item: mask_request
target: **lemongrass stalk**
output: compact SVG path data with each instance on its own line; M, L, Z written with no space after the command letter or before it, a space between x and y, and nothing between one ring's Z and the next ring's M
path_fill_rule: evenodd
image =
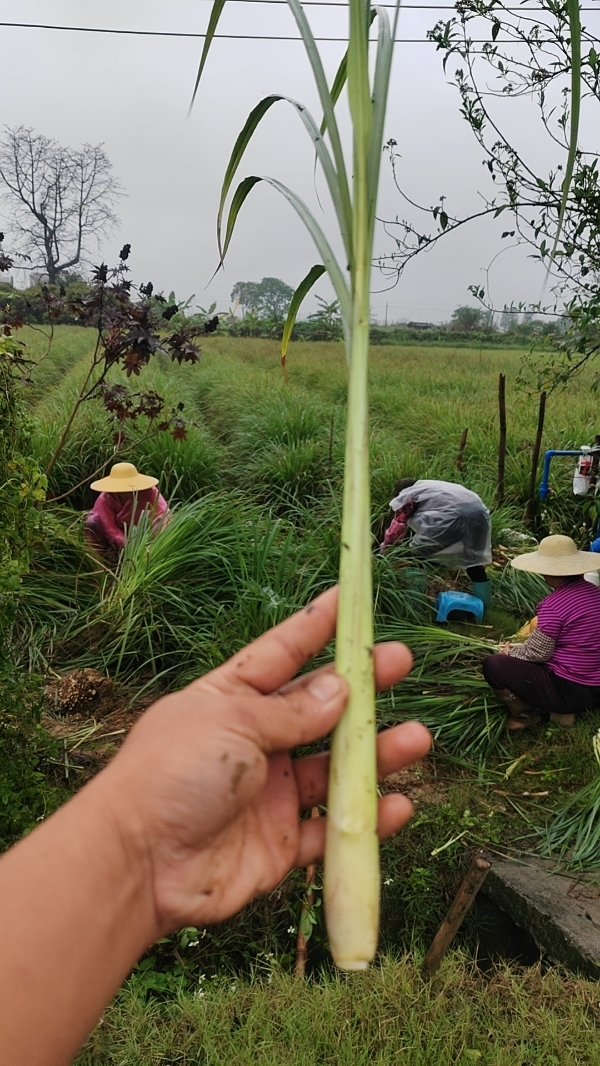
M378 936L380 883L378 846L375 735L375 699L372 648L373 641L369 471L367 370L368 364L368 316L365 324L357 323L352 335L340 566L340 595L337 626L336 669L348 682L350 692L349 703L333 737L328 796L328 814L324 882L325 915L332 954L337 966L346 969L365 969L375 954Z
M378 939L380 884L377 815L375 725L375 697L373 663L372 554L371 550L368 412L368 359L370 312L370 275L372 232L367 174L372 112L368 70L367 22L363 4L351 2L348 59L348 89L354 139L352 312L349 359L349 384L340 563L340 595L337 630L336 669L349 683L350 701L333 737L328 795L328 821L325 856L324 899L327 928L333 959L341 969L365 970L375 954Z
M314 38L299 0L287 0L306 48L324 115L320 129L303 106L279 96L266 98L253 109L234 147L222 187L218 223L218 245L223 263L241 207L258 181L266 181L287 199L311 234L323 262L314 266L299 286L285 326L282 359L301 300L326 268L340 304L349 370L349 388L336 663L337 670L347 679L350 691L349 704L335 733L332 750L325 870L325 910L332 951L337 966L348 969L365 969L375 954L378 934L379 888L375 739L375 702L372 651L373 642L369 470L368 399L368 361L372 246L385 112L399 6L391 33L386 10L376 9L379 33L372 89L369 74L369 28L373 20L368 0L349 0L350 28L347 58L330 91ZM223 238L222 226L225 204L247 145L263 117L277 101L291 104L303 122L323 171L339 226L350 284L323 230L305 204L295 193L274 178L249 175L241 181L232 196ZM345 162L334 108L346 78L353 131L353 185L350 199ZM225 0L214 0L199 71L200 76ZM326 128L332 152L323 139Z

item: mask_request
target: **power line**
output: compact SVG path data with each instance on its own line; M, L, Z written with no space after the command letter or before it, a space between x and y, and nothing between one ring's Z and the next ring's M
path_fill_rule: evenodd
M71 32L136 36L186 39L202 39L206 38L206 33L169 31L121 29L97 27L87 27L15 22L7 22L1 21L0 27L9 28L20 28L50 30ZM302 41L301 36L281 35L215 33L214 39L280 41ZM429 38L397 38L394 43L408 44L423 43L432 44L437 43ZM348 37L323 37L317 36L313 38L317 42L335 42L348 43ZM510 44L525 43L510 39L497 39L494 44ZM471 44L490 44L489 40L485 39L479 40L471 39Z
M408 10L455 10L455 4L442 5L438 4L409 4L401 3L401 11ZM302 0L302 6L333 7L339 7L348 8L348 0ZM229 0L230 3L267 4L273 4L288 5L288 0ZM545 11L540 5L528 6L519 5L514 7L508 6L501 9L507 11ZM381 3L376 6L395 10L397 4L389 3ZM589 7L580 7L580 11L599 11L599 4Z

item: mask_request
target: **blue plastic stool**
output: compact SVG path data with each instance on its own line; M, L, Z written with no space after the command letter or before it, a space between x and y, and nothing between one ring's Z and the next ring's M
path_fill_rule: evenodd
M438 594L435 604L437 611L436 622L446 622L450 613L454 610L460 610L473 614L478 624L482 624L484 613L484 605L481 599L470 594L456 591L445 591Z

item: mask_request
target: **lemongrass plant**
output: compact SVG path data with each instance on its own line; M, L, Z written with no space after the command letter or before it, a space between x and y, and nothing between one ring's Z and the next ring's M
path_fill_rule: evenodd
M558 858L567 869L582 870L598 870L600 866L600 772L568 801L550 820L542 831L541 852L545 856ZM600 730L592 738L593 753L600 768Z
M330 88L313 35L299 0L288 0L309 60L324 115L320 127L304 105L275 94L256 104L236 142L223 181L217 225L221 264L229 246L239 211L254 185L265 180L286 198L310 232L321 259L299 286L286 323L282 359L300 303L318 277L327 271L340 305L349 373L348 410L341 542L340 593L337 632L336 669L349 681L349 704L333 738L328 803L328 823L325 865L325 910L330 943L336 965L349 970L365 969L375 954L378 938L380 881L378 852L375 738L375 701L372 650L373 639L368 422L368 361L372 248L387 99L399 5L398 1L391 26L386 10L370 7L369 0L349 0L349 47ZM273 177L247 176L238 184L231 198L224 235L222 227L226 201L246 148L260 121L276 102L288 100L307 131L327 183L344 250L343 265L338 261L324 232L301 197ZM352 159L347 166L334 107L346 83L352 124ZM198 85L225 1L214 0L197 78ZM372 77L369 68L369 28L376 17L379 28Z

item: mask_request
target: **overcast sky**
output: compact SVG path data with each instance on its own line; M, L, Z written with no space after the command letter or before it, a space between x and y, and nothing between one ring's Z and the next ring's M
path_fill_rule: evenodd
M199 39L105 35L2 27L2 117L7 126L24 124L69 146L102 142L127 195L119 206L120 228L101 250L110 263L125 240L132 244L131 267L135 281L151 280L160 289L175 289L180 300L195 292L197 304L227 310L234 282L276 276L296 285L319 256L294 213L273 189L258 185L245 205L224 271L208 284L217 262L215 219L221 180L231 147L250 109L262 97L275 91L303 101L321 118L303 45L295 41L215 40L192 117L185 119L202 45ZM444 75L440 55L430 43L397 44L385 135L396 139L402 158L402 176L407 192L429 205L445 193L450 208L464 212L477 207L479 190L490 191L473 136L459 114L457 92L448 84L456 63ZM375 317L390 319L445 320L458 304L472 302L467 285L484 282L484 270L501 248L502 222L487 222L451 238L410 265L396 289L372 294ZM0 0L0 20L192 33L204 32L211 7L207 0L7 0ZM284 103L273 107L248 153L244 173L270 174L293 186L326 221L331 215L326 194L322 195L323 214L315 193L311 145L298 118ZM540 298L541 272L522 250L508 250L495 259L488 280L495 305ZM297 35L294 20L284 4L230 0L218 28L222 33ZM306 7L316 36L343 37L347 33L344 7ZM532 108L511 100L513 130L543 157L544 147ZM400 38L423 38L435 21L451 12L405 10L400 17ZM384 163L379 212L390 217L406 214ZM332 78L345 47L342 42L320 44L326 69ZM375 252L389 251L390 241L378 231ZM387 282L374 272L373 290L384 289ZM315 291L328 298L328 282L321 282Z

